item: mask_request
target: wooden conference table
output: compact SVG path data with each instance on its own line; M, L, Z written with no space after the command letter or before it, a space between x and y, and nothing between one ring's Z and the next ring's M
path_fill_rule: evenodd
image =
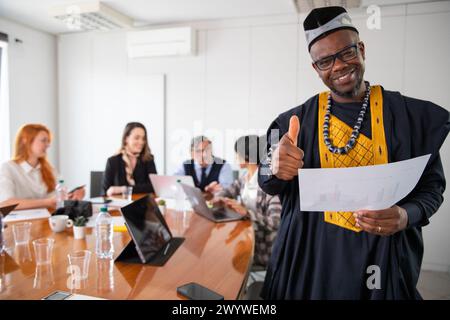
M176 291L177 287L190 282L196 282L217 292L227 299L238 299L241 295L252 263L254 243L253 229L250 220L215 224L192 212L183 213L172 210L167 210L165 218L174 236L182 236L186 239L164 266L160 267L138 264L128 264L111 260L97 259L95 255L95 237L93 229L88 229L86 239L75 241L71 227L60 233L51 232L47 219L32 220L31 237L28 245L14 246L11 222L5 230L6 252L0 255L0 300L9 299L40 299L57 290L108 299L183 299ZM77 250L88 250L92 252L88 278L79 284L79 289L69 289L68 254ZM36 266L32 240L45 237L54 239L53 257L51 266ZM114 259L131 239L128 232L114 232ZM121 215L117 210L113 215ZM143 195L132 197L137 198Z

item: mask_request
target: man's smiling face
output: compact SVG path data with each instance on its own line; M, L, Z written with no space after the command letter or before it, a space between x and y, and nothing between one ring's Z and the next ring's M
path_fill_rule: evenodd
M311 47L310 54L314 62L335 54L353 45L357 45L357 51L355 57L345 62L338 58L334 59L334 63L328 70L321 70L313 62L313 66L326 86L337 95L346 98L356 97L360 93L360 89L363 83L363 77L365 69L365 51L364 44L360 42L358 34L354 30L343 29L331 33L316 41Z

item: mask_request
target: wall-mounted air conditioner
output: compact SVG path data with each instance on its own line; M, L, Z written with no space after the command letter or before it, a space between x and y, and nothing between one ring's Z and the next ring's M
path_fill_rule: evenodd
M142 31L136 31L127 33L127 49L129 58L138 58L149 57L168 56L191 55L195 55L196 47L196 33L194 29L190 27L182 27L178 28L158 29Z

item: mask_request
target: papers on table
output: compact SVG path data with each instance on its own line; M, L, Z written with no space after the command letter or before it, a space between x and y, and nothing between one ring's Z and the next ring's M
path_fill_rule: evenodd
M50 212L46 209L34 209L30 210L16 210L9 213L4 219L5 222L11 222L27 220L42 219L44 219L50 217Z
M120 208L126 206L134 201L127 200L125 199L109 198L109 199L113 200L105 205L109 206L107 207L118 207Z
M105 299L97 297L84 295L62 291L58 290L43 298L42 300L105 300Z
M321 169L299 169L299 180L300 202L301 211L354 211L362 209L379 210L389 208L409 194L413 190L420 178L430 157L430 153L428 155L388 164L361 167Z
M114 211L126 206L133 202L134 201L131 201L123 199L115 199L111 198L112 201L107 203L103 203L95 202L92 203L93 211L95 212L99 212L102 207L107 207L108 209L108 211Z
M103 197L92 197L94 198L90 198L86 200L92 202L92 204L105 204L106 202L105 203L105 198Z
M97 297L84 295L78 294L71 294L70 296L64 299L65 300L105 300L107 299Z
M103 206L119 208L123 207L133 202L131 199L131 201L126 199L116 198L111 197L106 199L108 199L106 203L103 197L95 197L93 198L89 198L88 201L92 202L93 206L98 206L103 207Z
M116 227L121 227L125 226L125 221L123 217L121 216L114 216L113 218L112 216L113 224Z

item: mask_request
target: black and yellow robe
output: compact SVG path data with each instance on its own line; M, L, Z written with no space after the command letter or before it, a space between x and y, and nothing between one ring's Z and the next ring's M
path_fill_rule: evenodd
M412 192L397 204L408 212L408 225L406 229L391 236L379 236L359 231L351 221L351 214L327 212L300 212L298 181L297 177L290 181L283 181L273 176L263 174L264 170L259 170L259 184L266 193L279 195L282 203L281 223L274 245L261 297L268 299L421 299L416 287L423 257L423 242L421 228L429 223L429 219L437 210L443 201L445 181L439 150L450 129L449 112L433 103L403 96L397 92L386 91L380 87L381 109L375 110L373 93L370 99L370 105L361 128L361 135L357 142L373 153L366 158L359 156L339 159L333 155L333 161L326 163L326 150L321 147L323 119L319 119L319 109L324 100L316 95L301 105L278 116L268 129L268 149L271 145L270 130L278 129L282 137L288 130L291 115L298 115L301 125L298 145L304 152L304 168L313 168L367 165L405 160L431 153L431 157L418 184ZM354 125L362 103L351 103L341 104L333 103L330 137L336 141L338 136L337 127L344 131L342 143L335 143L341 147L348 139L348 131ZM372 274L367 269L371 264L380 267L380 289L369 289L366 282ZM268 165L262 164L261 169Z

